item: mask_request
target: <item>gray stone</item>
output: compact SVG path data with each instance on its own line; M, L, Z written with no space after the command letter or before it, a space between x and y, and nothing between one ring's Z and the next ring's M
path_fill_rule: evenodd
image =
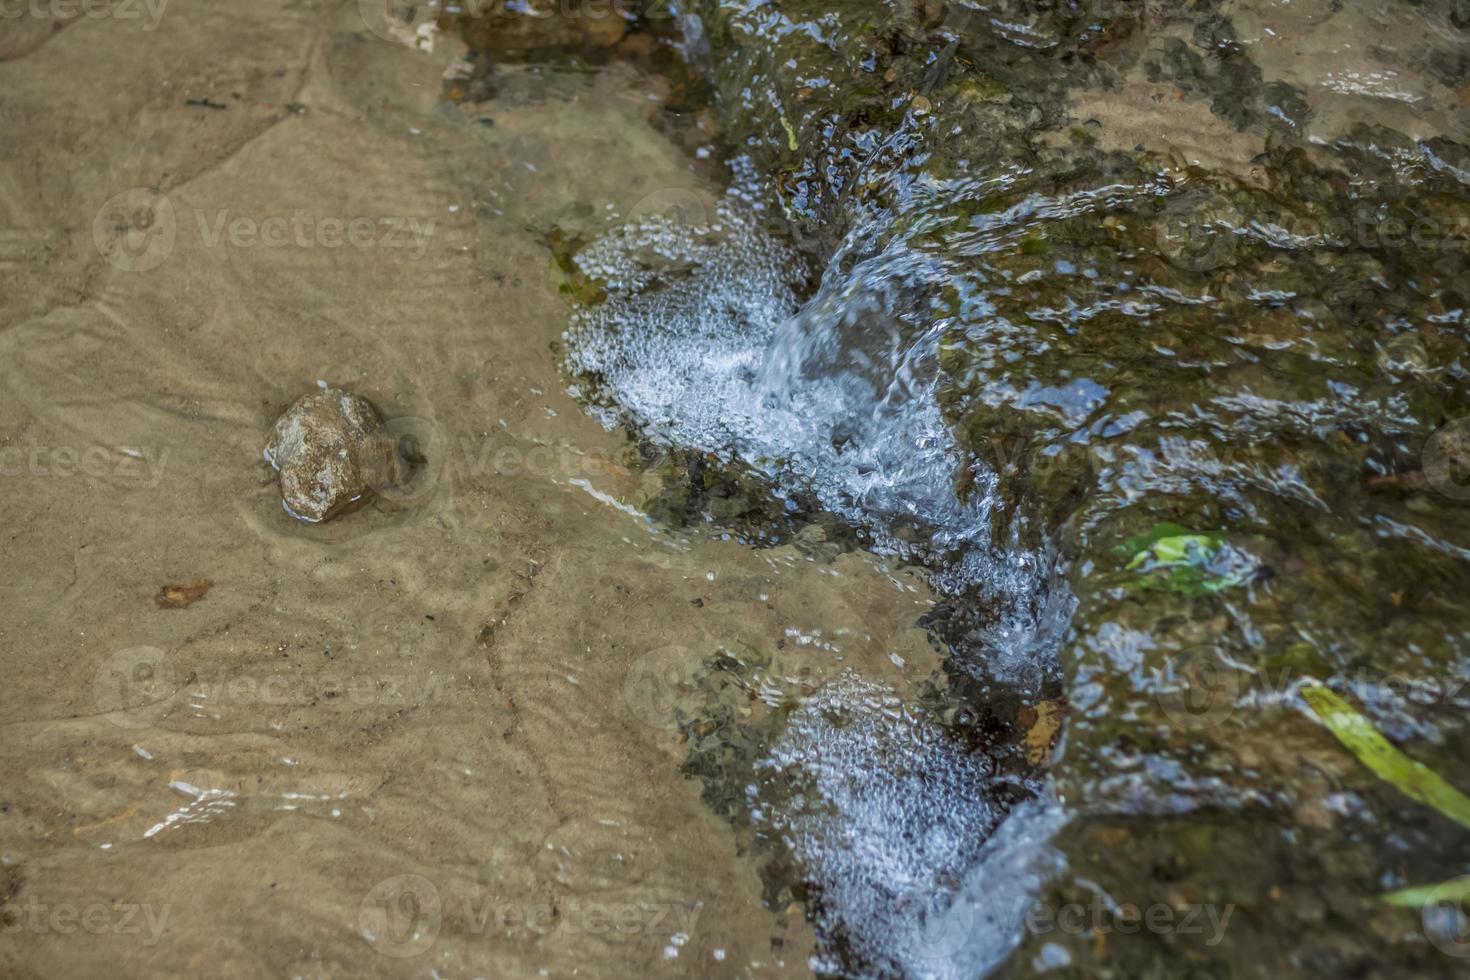
M276 423L264 456L280 474L280 485L286 510L299 520L315 524L330 519L377 487L397 484L405 465L397 453L395 441L377 408L365 398L341 389L325 388L299 398Z

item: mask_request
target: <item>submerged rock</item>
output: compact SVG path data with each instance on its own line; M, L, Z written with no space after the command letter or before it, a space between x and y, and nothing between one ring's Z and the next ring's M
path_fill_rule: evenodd
M271 440L265 450L265 457L279 473L284 506L297 519L314 524L328 520L375 488L397 483L405 465L399 457L394 439L378 409L367 399L342 389L325 388L299 398L275 424Z

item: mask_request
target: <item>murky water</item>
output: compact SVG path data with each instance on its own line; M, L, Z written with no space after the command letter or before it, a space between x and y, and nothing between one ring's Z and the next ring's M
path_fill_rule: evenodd
M10 564L0 616L9 686L0 794L0 968L8 975L790 975L978 977L993 974L1450 976L1465 953L1467 628L1464 520L1468 22L1456 3L696 3L636 10L571 3L187 5L76 18L36 10L1 21L0 268L16 287L0 296L0 477ZM259 454L280 411L322 381L371 397L424 466L417 482L318 528L293 523Z

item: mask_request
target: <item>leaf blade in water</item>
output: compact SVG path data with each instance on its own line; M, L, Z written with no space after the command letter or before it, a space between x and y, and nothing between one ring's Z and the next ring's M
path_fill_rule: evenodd
M1301 694L1321 720L1346 748L1373 772L1407 796L1433 808L1448 818L1470 829L1470 799L1427 766L1407 756L1391 744L1364 715L1333 691L1318 683L1303 687Z
M1433 885L1412 887L1389 893L1381 896L1382 901L1391 906L1399 908L1421 908L1427 904L1450 901L1460 904L1470 898L1470 878L1463 877Z

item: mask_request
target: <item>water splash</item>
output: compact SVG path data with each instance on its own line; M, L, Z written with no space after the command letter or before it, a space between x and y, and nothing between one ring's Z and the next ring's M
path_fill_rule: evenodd
M766 230L771 218L760 198L748 163L736 163L736 180L708 226L692 226L656 213L614 231L585 249L576 259L583 273L603 283L608 301L578 314L567 334L571 374L591 379L604 422L624 422L654 440L692 448L754 467L786 492L813 494L824 508L871 533L874 550L931 563L937 588L954 594L980 584L989 596L1019 607L1036 591L1041 561L1020 551L997 552L990 547L990 514L997 504L995 473L961 451L937 402L939 343L953 321L938 311L936 294L949 275L943 262L908 245L915 228L897 229L897 218L876 213L857 223L826 269L809 301L800 300L808 276L805 261L784 240Z

